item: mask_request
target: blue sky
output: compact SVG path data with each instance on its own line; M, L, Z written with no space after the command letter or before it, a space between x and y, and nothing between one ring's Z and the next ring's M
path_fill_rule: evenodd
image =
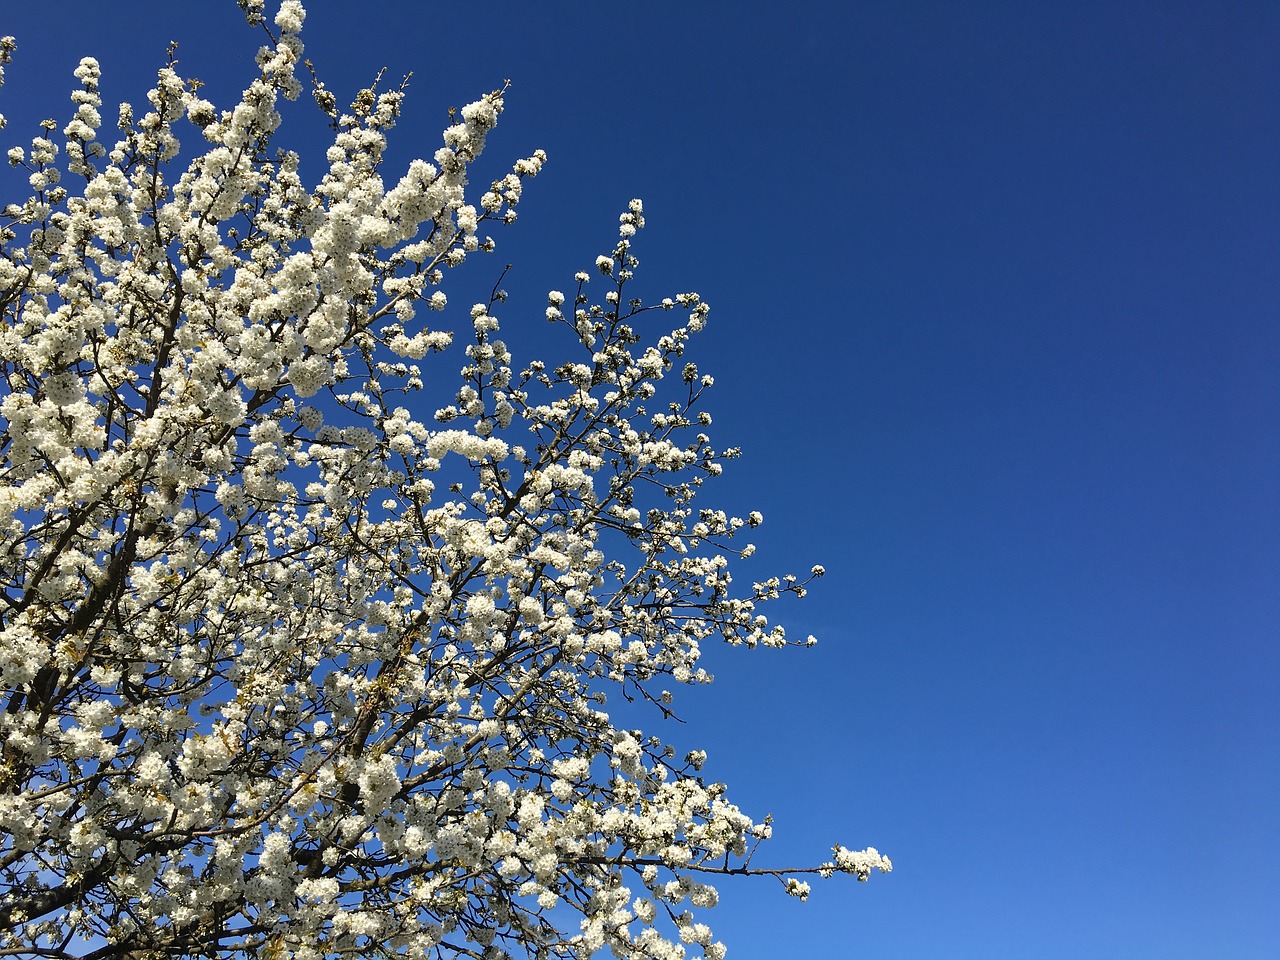
M639 281L650 298L696 288L714 307L693 359L716 376L714 438L746 452L707 500L766 514L745 579L824 563L829 575L783 620L822 639L813 651L707 651L717 684L681 698L688 725L669 735L710 752L709 769L750 813L777 817L769 861L794 866L823 857L832 842L877 846L896 860L892 876L819 885L803 906L766 881L725 884L712 923L738 960L825 955L887 958L1274 958L1280 949L1280 481L1280 232L1279 6L1268 3L807 3L706 2L486 4L311 2L304 40L328 87L348 97L380 67L415 76L390 168L434 151L447 108L513 81L481 179L540 146L551 155L494 256L466 268L484 290L510 260L508 317L540 315L545 293L608 250L628 199L645 198ZM6 7L0 27L20 42L1 95L8 143L25 141L39 116L67 114L72 69L81 55L100 58L106 104L141 96L174 37L184 73L202 77L220 104L244 86L255 41L230 2L47 2Z

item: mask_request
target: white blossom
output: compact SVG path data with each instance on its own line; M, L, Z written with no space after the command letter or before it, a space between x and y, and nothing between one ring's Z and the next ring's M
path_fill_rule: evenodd
M763 874L803 900L810 888L798 875L889 872L886 856L836 846L833 861L792 871L760 866L754 848L770 835L702 774L708 756L662 743L676 685L712 682L700 661L704 644L798 646L763 611L825 571L736 584L730 562L755 550L735 538L764 520L702 506L703 485L739 453L712 445L706 395L715 382L685 358L710 309L692 292L643 303L635 293L635 240L645 223L639 199L620 215L614 250L594 262L609 289L593 303L588 269L532 304L499 290L467 312L449 304L450 271L495 245L484 231L511 220L545 153L518 159L475 198L468 182L506 105L499 89L457 110L432 158L410 162L389 190L380 179L405 92L371 85L345 111L317 79L314 100L335 126L313 187L302 182L303 158L276 147L282 104L302 92L304 5L242 0L245 16L266 35L238 102L218 107L170 62L138 108L122 103L114 146L103 146L98 61L79 61L69 118L5 153L29 185L0 232L0 591L0 744L0 953L29 958L105 941L148 956L329 958L372 950L425 958L466 940L491 957L515 943L546 956L683 957L689 944L716 960L726 953L697 913L717 905L716 876ZM502 335L506 315L545 315L547 359L519 357ZM622 729L608 697L654 705L650 729ZM17 47L0 37L0 69Z

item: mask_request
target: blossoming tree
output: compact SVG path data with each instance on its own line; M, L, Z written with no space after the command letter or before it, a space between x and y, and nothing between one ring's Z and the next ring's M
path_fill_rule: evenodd
M832 861L796 871L753 866L751 852L769 834L699 775L703 753L678 756L657 737L619 727L604 708L610 695L651 704L655 718L672 712L670 687L710 680L697 664L703 640L778 647L790 641L758 609L782 593L802 594L808 579L778 578L736 591L726 558L748 554L738 535L760 521L694 506L702 484L736 453L711 446L703 400L712 382L683 357L709 311L695 293L647 304L633 295L633 236L645 221L639 200L622 215L617 245L546 307L563 360L516 362L498 332L502 293L472 307L461 330L443 327L446 272L493 245L481 226L513 219L522 189L546 159L537 151L468 204L466 177L504 105L499 91L463 108L431 162L417 160L387 189L380 162L403 92L362 90L347 114L314 76L312 94L335 131L319 186L304 187L297 155L273 148L281 101L301 94L303 6L291 0L268 22L258 0L239 4L267 36L254 78L232 110L218 110L169 61L141 112L121 104L115 145L102 145L98 63L80 62L73 118L7 154L29 177L31 195L0 214L0 867L0 954L22 957L583 957L607 947L618 957L724 956L694 911L717 903L716 876L770 874L803 898L802 874L887 872L887 858L837 846ZM660 316L675 316L664 336L648 337ZM201 145L184 155L178 135Z

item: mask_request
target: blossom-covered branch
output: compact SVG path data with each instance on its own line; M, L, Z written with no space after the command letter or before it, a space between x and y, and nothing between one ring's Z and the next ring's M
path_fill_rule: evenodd
M633 293L640 200L622 214L617 244L566 293L550 291L545 312L561 362L516 361L501 335L502 291L458 315L443 291L448 271L495 244L484 229L513 219L524 188L547 158L536 150L468 203L466 181L505 105L499 90L460 110L431 160L416 160L388 187L382 158L405 91L361 90L346 113L314 78L315 100L335 129L319 185L303 186L299 155L274 147L284 103L301 95L303 6L287 0L269 23L258 1L239 4L270 36L239 104L219 110L170 56L141 110L122 103L113 136L103 136L98 63L81 61L70 120L7 152L31 193L0 211L0 530L0 954L33 957L588 956L607 946L619 957L680 957L690 942L714 959L725 952L689 909L715 905L709 875L772 874L802 897L809 888L791 874L888 871L887 858L837 847L833 861L792 872L750 866L754 846L769 835L700 775L704 753L680 755L656 736L618 727L603 708L614 691L672 713L672 686L710 681L698 662L704 640L782 647L791 641L760 609L782 594L801 595L822 569L736 588L729 560L752 552L741 536L762 521L695 505L703 484L738 454L711 444L706 398L714 383L684 356L709 309L693 292L647 303Z

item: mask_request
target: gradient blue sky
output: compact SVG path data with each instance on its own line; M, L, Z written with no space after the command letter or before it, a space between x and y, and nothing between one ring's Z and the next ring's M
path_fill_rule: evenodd
M510 321L526 309L533 337L545 294L607 250L627 200L643 196L649 227L639 236L640 283L650 297L696 288L714 307L694 359L717 379L715 439L747 451L707 500L767 516L746 579L825 563L829 576L783 619L822 641L813 651L708 651L718 684L681 698L689 725L669 735L711 753L709 769L750 813L778 819L768 861L792 866L823 857L832 842L877 846L895 859L895 872L864 885L832 880L801 905L764 880L723 885L721 906L708 917L736 960L801 957L1269 960L1280 955L1280 329L1280 178L1280 5L1261 2L806 3L453 3L311 0L305 43L323 79L347 98L380 67L415 78L389 170L435 150L446 109L512 80L507 108L479 180L539 146L551 155L494 256L467 268L485 290L509 260ZM72 68L82 54L102 60L106 102L140 101L169 38L221 105L246 83L255 41L229 0L102 2L6 3L0 26L21 44L0 97L8 144L27 140L39 116L67 117Z

